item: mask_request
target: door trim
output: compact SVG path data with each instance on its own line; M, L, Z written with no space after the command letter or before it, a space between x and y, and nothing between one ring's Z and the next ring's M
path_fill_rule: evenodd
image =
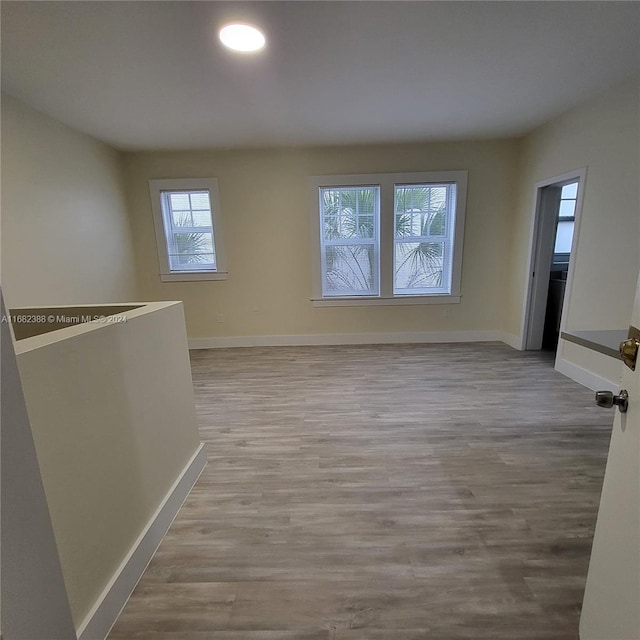
M582 206L587 178L587 167L583 167L535 183L533 205L529 237L528 263L526 289L526 293L523 303L523 310L521 326L521 350L527 349L527 345L533 311L533 302L536 282L540 281L533 278L536 271L541 275L541 271L538 267L541 252L539 238L542 222L541 207L543 196L543 189L560 183L578 180L579 184L576 204L574 230L571 249L571 258L569 264L560 327L560 332L565 331L566 319L566 313L570 303L575 265L575 255L580 231ZM548 281L548 272L545 277Z

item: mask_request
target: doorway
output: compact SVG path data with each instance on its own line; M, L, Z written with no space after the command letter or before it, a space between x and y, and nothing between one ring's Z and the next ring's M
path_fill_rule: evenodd
M537 183L532 238L529 283L524 332L524 349L529 350L545 350L555 354L557 348L559 336L564 326L564 313L570 293L582 198L587 169L581 169Z

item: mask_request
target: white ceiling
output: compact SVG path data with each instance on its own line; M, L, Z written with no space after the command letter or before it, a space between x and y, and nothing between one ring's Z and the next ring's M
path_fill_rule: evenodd
M531 2L161 2L2 2L2 89L51 116L122 149L170 149L433 140L509 136L525 132L640 69L640 2ZM218 45L215 35L219 26L231 18L257 22L267 34L267 48L261 55L235 55Z

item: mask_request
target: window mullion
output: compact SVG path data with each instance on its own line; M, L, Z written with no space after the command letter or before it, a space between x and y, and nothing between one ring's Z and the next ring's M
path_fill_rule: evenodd
M394 185L392 181L385 180L380 183L379 224L379 254L380 276L380 293L381 297L392 297L393 293L393 276L394 242L395 229L394 220Z
M213 230L211 226L173 226L170 231L174 233L204 234L213 235Z
M351 238L341 239L323 240L324 246L340 246L363 245L375 245L376 241L375 238L366 238L355 236Z

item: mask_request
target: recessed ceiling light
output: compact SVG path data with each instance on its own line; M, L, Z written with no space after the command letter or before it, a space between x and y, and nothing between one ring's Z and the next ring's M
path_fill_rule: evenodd
M253 52L262 49L265 45L266 40L264 34L257 28L247 24L234 23L224 26L219 33L219 37L222 43L227 47L235 51L242 52Z

